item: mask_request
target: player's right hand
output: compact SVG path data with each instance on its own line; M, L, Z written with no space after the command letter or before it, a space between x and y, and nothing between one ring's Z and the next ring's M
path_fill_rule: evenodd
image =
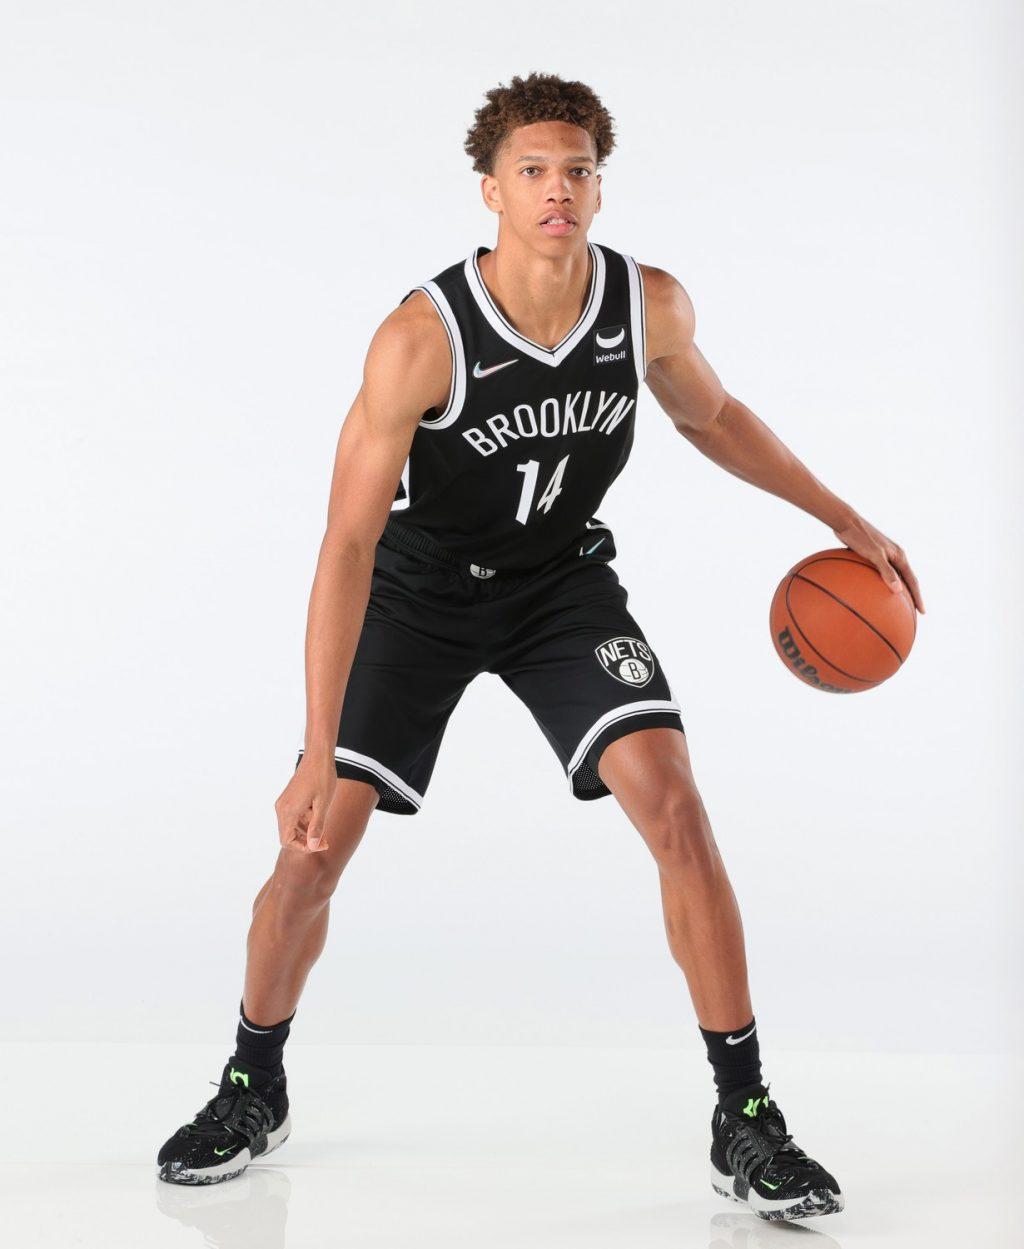
M329 844L322 840L326 817L336 789L337 777L333 755L321 759L308 753L303 755L290 781L275 803L281 845L307 854L329 850Z

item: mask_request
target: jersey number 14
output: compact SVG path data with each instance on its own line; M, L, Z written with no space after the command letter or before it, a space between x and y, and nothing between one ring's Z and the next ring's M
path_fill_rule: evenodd
M524 473L524 479L516 519L520 523L525 525L528 521L532 508L540 465L538 461L531 460L516 466L516 471ZM536 509L547 513L562 490L561 482L569 456L568 454L560 460L536 505Z

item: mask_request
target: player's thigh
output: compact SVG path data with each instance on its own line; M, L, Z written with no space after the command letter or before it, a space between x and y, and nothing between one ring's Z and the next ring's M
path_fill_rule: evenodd
M378 790L370 782L348 778L338 778L334 796L326 816L323 840L327 841L329 848L325 853L329 856L332 867L340 874L354 853L363 837L379 800Z
M707 816L693 775L686 738L682 733L663 728L647 728L622 737L610 743L603 751L598 762L599 775L634 826L649 841L674 841L689 834L705 833L709 827Z

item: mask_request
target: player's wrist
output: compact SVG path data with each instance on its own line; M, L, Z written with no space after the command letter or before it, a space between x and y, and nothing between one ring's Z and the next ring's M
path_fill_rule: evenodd
M833 498L824 514L820 517L837 535L843 531L858 523L861 519L855 510L838 498Z
M303 754L304 758L312 763L329 761L333 762L335 749L334 739L307 737L304 745Z

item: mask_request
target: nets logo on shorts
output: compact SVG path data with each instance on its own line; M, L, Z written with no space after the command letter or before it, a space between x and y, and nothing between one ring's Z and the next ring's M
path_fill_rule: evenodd
M655 659L652 651L644 642L634 638L620 637L604 642L595 648L595 655L607 673L623 683L635 687L642 687L650 682L655 673Z

